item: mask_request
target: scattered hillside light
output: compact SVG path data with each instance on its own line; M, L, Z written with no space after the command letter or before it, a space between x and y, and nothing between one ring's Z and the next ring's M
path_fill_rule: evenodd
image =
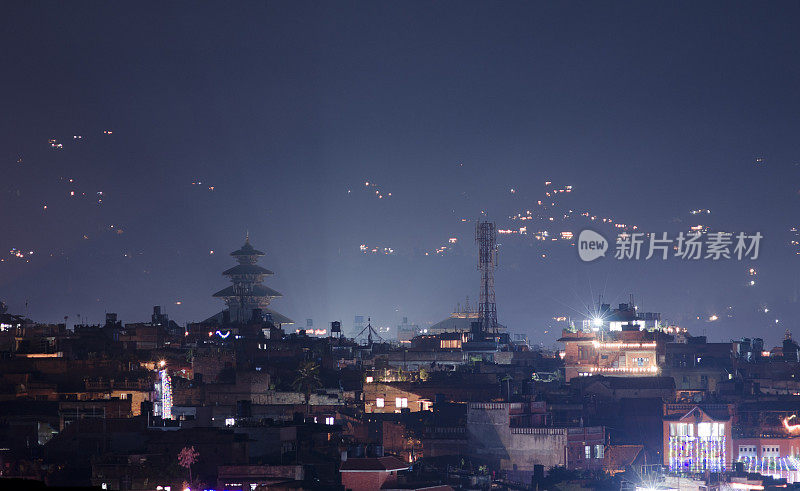
M228 426L234 426L235 424L235 418L226 418L225 421L225 425Z
M162 359L162 360L159 361L159 367L163 368L166 365L166 361Z
M718 316L716 314L711 316L710 316L708 320L713 322L714 321L718 320Z
M749 283L750 286L754 286L755 285L755 281L753 280L752 279Z

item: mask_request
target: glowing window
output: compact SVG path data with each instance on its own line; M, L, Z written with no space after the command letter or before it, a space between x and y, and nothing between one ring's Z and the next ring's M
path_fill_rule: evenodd
M384 398L376 398L376 406L380 408L382 408L386 405L385 404Z

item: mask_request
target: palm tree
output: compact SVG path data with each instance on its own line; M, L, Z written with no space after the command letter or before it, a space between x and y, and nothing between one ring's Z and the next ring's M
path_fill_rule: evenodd
M320 366L312 361L304 363L298 368L296 377L292 384L295 389L296 390L303 393L305 397L305 402L308 415L310 411L310 396L313 390L322 386L319 374Z
M200 453L196 451L193 446L189 447L185 447L179 452L178 457L179 465L184 468L188 469L189 475L189 484L191 485L193 482L192 477L191 466L198 461L199 454Z

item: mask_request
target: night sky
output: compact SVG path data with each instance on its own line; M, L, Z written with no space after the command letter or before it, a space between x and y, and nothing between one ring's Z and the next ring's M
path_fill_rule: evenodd
M302 325L312 317L317 328L339 318L350 335L355 314L371 315L375 326L397 325L404 316L423 327L445 318L467 295L473 303L479 295L473 220L489 217L503 230L527 226L528 235L501 235L497 283L498 320L536 343L553 344L563 326L552 318L581 315L601 293L609 303L623 302L633 293L637 304L715 341L759 335L771 346L790 328L799 336L800 252L792 227L800 227L800 51L797 2L441 2L237 2L233 3L13 2L3 6L0 146L0 296L13 311L43 322L101 322L104 312L118 312L123 323L148 320L152 305L162 305L176 322L201 321L223 307L211 294L228 285L220 273L235 263L228 253L241 245L248 230L253 245L267 253L260 264L277 273L265 283L285 294L272 305ZM535 231L576 232L589 225L611 237L614 226L589 222L582 211L651 232L680 232L701 224L715 230L764 234L758 261L618 261L611 258L581 264L570 241L536 241ZM539 218L523 222L508 218L529 209ZM544 193L573 186L552 200Z

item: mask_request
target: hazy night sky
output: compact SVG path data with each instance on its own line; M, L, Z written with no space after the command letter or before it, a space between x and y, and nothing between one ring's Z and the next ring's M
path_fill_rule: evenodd
M790 228L800 226L800 47L797 28L800 11L797 2L457 2L246 2L226 3L20 2L4 4L2 19L2 117L0 125L0 296L12 310L40 321L101 321L104 311L118 312L123 322L146 321L153 305L162 305L177 322L202 320L222 309L211 294L227 285L220 273L235 263L227 254L241 245L248 229L254 246L268 253L261 264L277 273L265 283L285 294L272 306L302 324L311 317L319 328L338 318L349 333L355 314L371 315L375 325L396 325L404 315L422 326L444 319L463 298L477 299L478 279L472 222L484 212L503 229L528 225L529 236L502 236L496 281L499 321L550 346L561 331L553 316L579 314L600 293L615 304L633 293L643 310L654 311L716 341L749 334L775 344L789 327L799 333L800 259ZM543 244L530 236L537 230L579 232L587 222L581 211L650 231L676 233L698 224L732 232L763 232L761 256L756 262L623 262L610 259L583 265L567 241ZM508 217L537 208L547 181L573 192L559 194L556 209L576 211L551 223L514 222ZM360 245L394 249L393 255L361 253ZM459 242L443 255L434 252L452 237ZM748 268L756 268L755 286L749 286ZM693 209L711 209L711 215L690 215ZM719 322L702 322L717 313Z

